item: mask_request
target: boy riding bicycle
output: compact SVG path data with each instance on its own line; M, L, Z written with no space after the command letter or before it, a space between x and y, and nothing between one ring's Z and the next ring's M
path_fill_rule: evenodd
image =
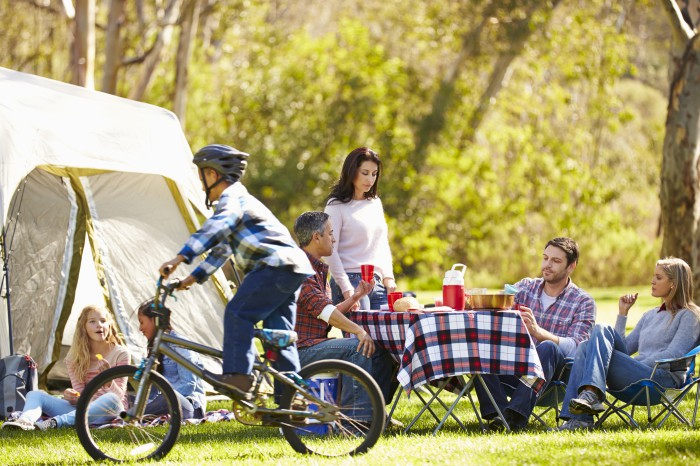
M160 274L166 278L183 262L189 264L195 256L210 250L208 255L191 274L182 280L178 289L186 289L196 282L202 283L234 254L236 263L247 275L226 307L224 318L223 357L223 371L221 375L208 373L235 397L249 399L253 381L252 371L256 352L252 341L255 323L262 321L265 328L293 331L296 318L296 301L302 281L314 273L304 252L298 247L285 226L258 200L247 192L240 180L245 171L249 155L230 146L215 144L202 148L194 155L193 163L198 167L208 209L218 200L213 215L193 234L174 258L162 264ZM275 367L279 371L300 371L297 347L293 345L280 351Z

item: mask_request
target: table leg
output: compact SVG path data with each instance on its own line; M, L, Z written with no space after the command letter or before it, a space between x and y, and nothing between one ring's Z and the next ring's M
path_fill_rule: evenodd
M445 415L440 422L434 431L432 435L436 435L437 433L442 427L450 415L457 421L459 425L462 429L466 430L466 428L462 422L455 416L453 412L458 403L465 393L470 392L474 382L472 378L468 379L454 401L448 409ZM474 406L473 402L469 396L470 401L472 402L472 406Z
M424 405L423 407L406 428L403 433L407 433L427 409L435 420L439 422L440 418L435 413L430 406L435 400L447 411L449 411L449 407L439 398L439 395L451 379L450 376L439 383L436 391L429 385L425 385L426 389L431 393L431 398L427 401L421 396L419 392L415 391L414 392ZM454 413L449 413L446 415L451 415L460 426L465 430L464 426Z
M498 405L495 401L488 387L484 381L480 374L473 374L472 376L476 378L481 384L489 399L496 411L498 417L502 420L507 432L510 432L511 430L500 409ZM476 412L476 408L475 409Z

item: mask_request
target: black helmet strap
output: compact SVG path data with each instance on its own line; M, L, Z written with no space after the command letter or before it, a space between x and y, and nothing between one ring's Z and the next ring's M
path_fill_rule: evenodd
M199 167L201 179L205 189L205 204L208 209L212 209L211 208L213 204L210 198L210 193L213 188L223 181L227 179L227 177L219 173L220 177L215 183L210 186L207 183L204 173L204 168Z

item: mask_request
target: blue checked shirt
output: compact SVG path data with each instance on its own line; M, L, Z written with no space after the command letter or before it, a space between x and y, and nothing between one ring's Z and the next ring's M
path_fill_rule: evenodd
M532 309L534 317L540 327L560 337L560 349L568 357L574 357L576 348L581 342L589 339L596 317L596 303L590 295L575 285L570 279L566 287L556 298L555 302L546 309L542 308L541 298L544 286L543 278L525 278L514 285L519 289L515 298L516 303L523 305Z
M200 229L192 235L179 253L189 265L194 257L210 250L209 256L191 273L200 284L204 281L227 261L231 255L235 254L235 262L246 274L255 269L263 266L278 267L288 267L296 273L313 275L314 271L302 249L298 247L285 226L261 202L251 195L239 181L230 186L222 193L213 215L207 219Z

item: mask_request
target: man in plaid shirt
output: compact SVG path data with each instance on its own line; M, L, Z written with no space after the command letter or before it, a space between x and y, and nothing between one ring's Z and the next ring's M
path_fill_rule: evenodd
M255 323L262 321L265 328L293 331L296 315L296 301L302 281L314 273L303 251L297 246L286 227L259 201L247 192L239 180L244 173L249 155L229 146L214 144L205 147L195 154L193 162L198 166L208 208L218 201L214 213L186 243L176 257L164 263L160 269L161 276L168 277L181 262L190 263L195 256L210 251L206 259L188 276L181 281L178 289L186 289L196 282L202 283L235 253L236 262L246 274L236 293L226 308L224 317L223 374L207 374L218 383L217 388L238 399L251 399L252 374L256 351L252 343ZM297 348L293 345L280 351L275 367L278 371L300 371Z
M377 381L386 401L391 399L391 384L395 363L387 351L376 347L368 333L360 326L345 316L359 300L373 290L374 282L361 281L351 296L337 305L333 305L328 284L328 266L320 258L332 255L335 240L329 215L323 212L305 212L295 222L294 231L301 246L315 271L315 275L307 278L302 285L298 301L297 321L295 327L298 337L298 347L300 362L303 367L314 361L326 359L339 359L349 361L366 370ZM350 405L353 393L363 395L356 387L344 387L341 396L341 404ZM357 338L329 338L328 333L333 325L344 332L355 335ZM369 406L369 400L354 399L354 405Z
M578 344L589 339L596 318L596 306L592 297L573 283L569 277L577 265L579 255L578 244L570 238L560 237L549 241L544 250L541 269L543 278L525 278L516 283L518 290L514 301L519 305L522 318L535 344L547 384L563 369L566 357L574 357ZM499 376L486 374L482 376L511 430L518 431L525 428L537 400L535 392L515 376ZM475 384L483 418L490 420L489 429L502 432L506 428L481 385Z

